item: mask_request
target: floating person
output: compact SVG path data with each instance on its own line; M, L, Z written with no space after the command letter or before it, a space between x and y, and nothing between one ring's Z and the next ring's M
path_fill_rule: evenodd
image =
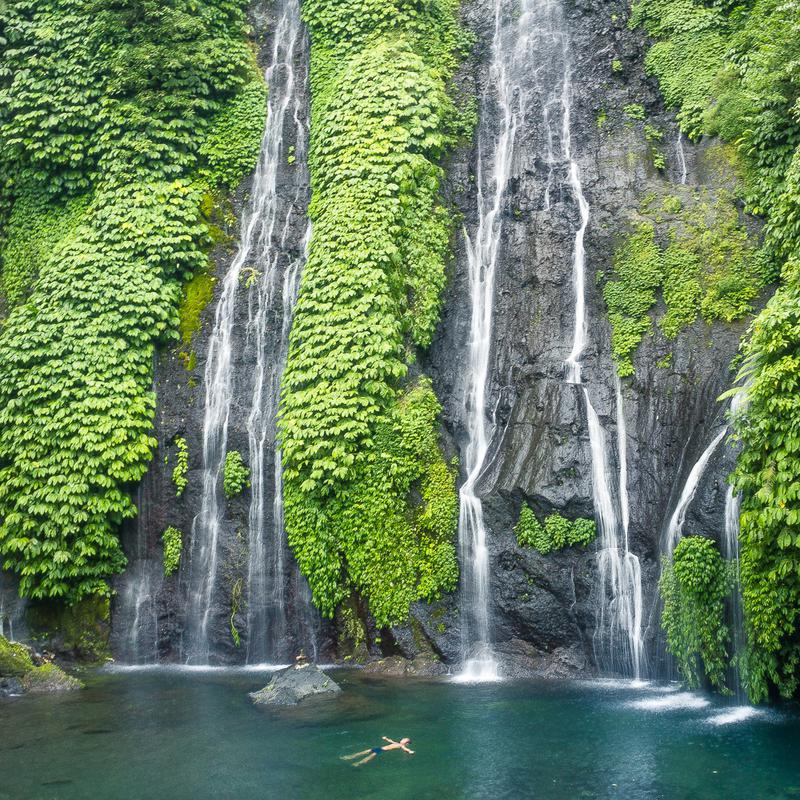
M352 765L355 766L360 766L370 761L380 754L386 752L394 750L403 750L405 753L413 755L415 751L411 750L408 746L411 742L410 738L406 737L398 741L393 740L385 736L381 738L389 744L383 746L370 748L350 755L342 756L342 760L350 760L364 756L366 757Z

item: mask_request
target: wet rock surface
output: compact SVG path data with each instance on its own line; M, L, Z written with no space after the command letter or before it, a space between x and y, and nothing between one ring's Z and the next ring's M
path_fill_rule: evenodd
M588 425L579 387L565 383L564 363L572 346L575 295L572 283L572 255L579 212L573 196L564 190L544 208L549 166L542 158L543 125L533 115L521 135L505 206L494 310L494 337L488 407L492 410L492 449L481 482L491 566L492 622L498 651L513 641L525 641L543 653L582 652L588 665L595 663L597 545L544 555L517 545L512 529L525 502L542 518L555 510L568 517L594 516ZM679 132L672 115L664 110L656 84L643 74L643 33L627 29L627 4L611 2L567 2L565 10L572 46L572 146L591 213L586 242L588 341L583 357L583 381L608 439L610 469L618 471L616 404L609 324L597 274L611 271L615 247L635 223L644 197L688 193L696 186L717 187L729 180L715 161L709 144L683 143L688 173L685 187L676 149ZM635 356L636 375L621 382L627 429L630 549L641 561L649 667L657 672L657 590L660 542L690 469L724 424L725 406L716 400L734 379L729 367L749 320L730 324L697 322L669 342L655 325ZM464 380L470 319L467 261L463 236L457 235L455 271L447 290L442 320L426 367L444 404L446 435L462 451L465 444ZM687 519L685 531L716 536L723 530L724 494L734 454L723 444L709 464ZM458 659L461 647L457 604L447 599L432 609L416 606L414 613L434 649L450 662ZM464 149L454 157L449 169L448 196L463 214L466 230L474 229L476 151ZM463 79L480 93L485 84L493 22L486 2L467 2L466 18L478 37L478 61ZM642 104L648 123L663 132L664 171L657 168L641 126L625 116L628 104ZM569 658L556 670L581 674L583 662ZM669 367L657 366L671 352Z
M268 706L289 706L296 705L312 697L331 697L340 693L341 689L336 683L315 665L309 664L301 667L294 666L276 673L267 686L256 692L250 693L250 697L254 704Z
M391 656L367 663L362 670L367 674L381 675L388 677L418 677L422 678L437 677L449 674L449 668L437 657L430 655L420 655L412 659L401 656Z
M19 696L24 693L24 688L21 682L18 678L9 677L0 678L0 698Z

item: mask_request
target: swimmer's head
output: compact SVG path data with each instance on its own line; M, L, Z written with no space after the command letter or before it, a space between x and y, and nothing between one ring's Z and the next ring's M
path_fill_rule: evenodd
M411 739L407 737L402 739L401 739L400 743L404 745L407 745L411 743Z

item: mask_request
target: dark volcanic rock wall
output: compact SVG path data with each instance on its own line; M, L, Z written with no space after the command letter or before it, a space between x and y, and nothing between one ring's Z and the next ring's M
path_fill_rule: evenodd
M594 515L587 421L579 387L564 383L564 362L572 346L574 319L572 252L579 211L570 193L552 198L550 210L543 208L548 169L543 153L543 125L524 130L507 203L496 296L491 401L495 417L493 455L481 481L491 549L494 633L499 650L524 655L540 666L538 653L570 648L567 671L593 662L595 558L593 551L570 550L545 556L517 546L512 529L526 500L541 516L556 510L569 517ZM573 49L572 145L592 214L587 239L588 344L583 358L584 380L612 447L609 461L616 472L616 412L609 324L596 272L610 270L615 249L647 193L680 194L719 176L704 147L685 146L689 186L679 186L682 171L675 148L679 131L661 104L657 88L643 73L644 37L627 29L627 4L618 2L566 2ZM636 357L636 377L622 381L628 440L631 548L642 561L646 616L652 611L659 568L659 543L690 469L724 422L724 407L716 398L731 384L729 366L747 322L710 327L700 321L670 343L659 334L646 340ZM467 273L463 237L458 236L455 270L429 366L445 405L446 427L456 442L463 446L463 376L469 321ZM710 465L688 519L686 529L715 535L723 528L725 479L732 462L723 445ZM450 598L434 609L417 609L429 637L447 659L457 659L459 643L456 604ZM474 152L462 152L450 168L450 196L470 227L475 218ZM484 84L492 30L489 2L471 2L466 16L479 37L477 62L470 77L479 92ZM641 126L627 120L622 110L630 103L644 104L648 122L664 130L665 174L656 170ZM647 632L652 662L658 625L656 614ZM668 369L655 366L670 351L674 355ZM611 68L618 59L623 70Z

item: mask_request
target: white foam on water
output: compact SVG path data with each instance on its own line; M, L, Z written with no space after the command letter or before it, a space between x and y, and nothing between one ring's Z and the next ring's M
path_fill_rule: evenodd
M659 683L651 680L612 678L602 678L590 680L579 680L574 683L583 688L613 692L647 692L657 694L668 694L677 692L682 688L680 683Z
M678 692L627 702L626 707L655 712L705 708L710 705L710 701L700 695L688 692Z
M464 663L463 668L461 672L451 677L451 682L461 684L491 683L503 681L498 671L498 666L496 661L492 659L470 659Z
M717 726L724 726L739 723L758 718L766 718L767 712L763 709L756 708L752 706L736 706L725 710L713 715L706 720L708 723Z
M120 673L155 672L203 674L208 673L226 673L230 674L256 672L261 673L270 673L279 671L287 668L290 664L274 664L264 663L259 664L240 666L190 665L184 664L108 664L102 668L102 672L115 674Z

